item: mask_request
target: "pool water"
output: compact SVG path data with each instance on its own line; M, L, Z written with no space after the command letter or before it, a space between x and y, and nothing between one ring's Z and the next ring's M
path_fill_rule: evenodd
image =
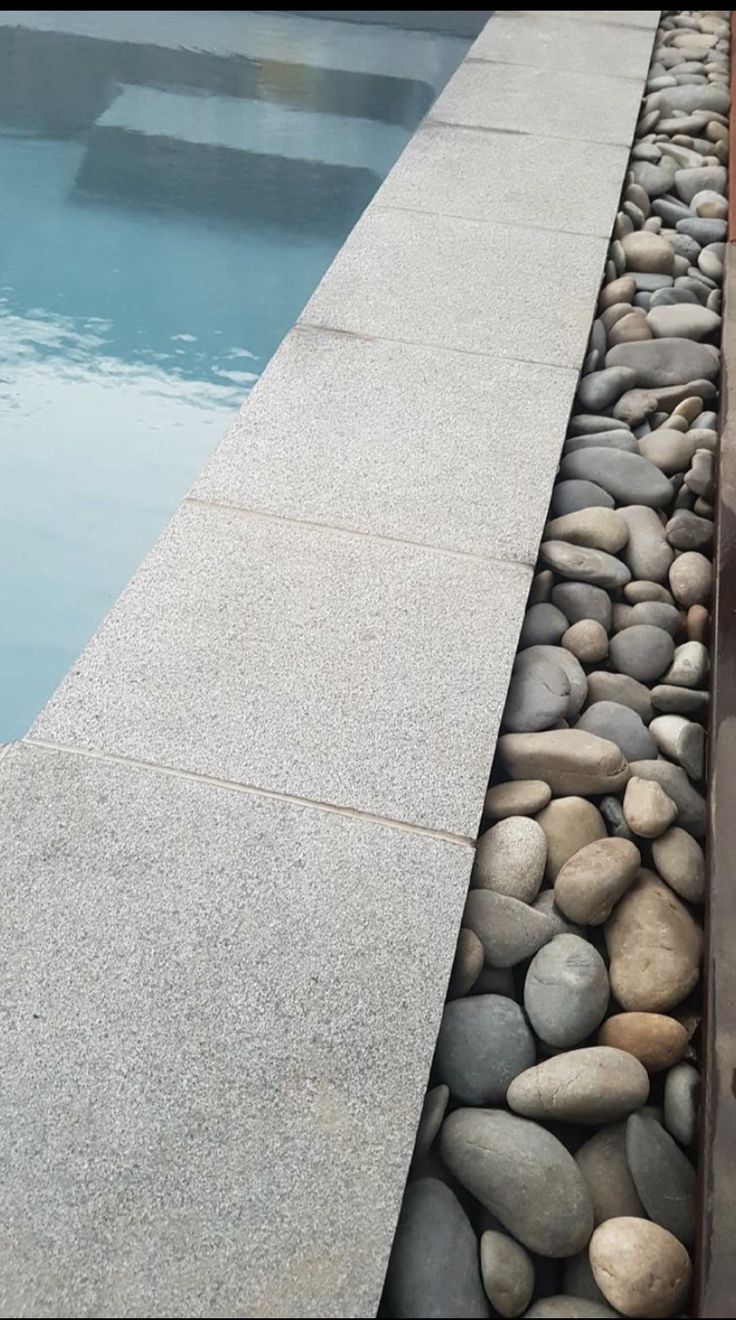
M414 128L467 49L468 41L455 37L254 11L0 11L0 743L23 734L137 566L223 433L229 414L242 402Z

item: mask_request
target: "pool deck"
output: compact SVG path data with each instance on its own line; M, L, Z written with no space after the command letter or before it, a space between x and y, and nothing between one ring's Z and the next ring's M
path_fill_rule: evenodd
M1 1171L0 1315L373 1316L378 1303L460 922L476 832L534 562L596 299L660 11L501 12L492 18L356 227L193 490L24 741L0 752L2 1054L1 1125L10 1136Z

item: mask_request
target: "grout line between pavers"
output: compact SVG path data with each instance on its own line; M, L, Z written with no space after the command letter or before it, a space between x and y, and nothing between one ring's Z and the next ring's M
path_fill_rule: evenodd
M400 820L352 807L347 807L255 785L243 784L198 772L183 769L158 762L151 762L108 752L100 752L69 744L52 742L28 736L17 742L9 744L3 749L3 755L14 746L29 746L46 751L77 756L95 761L120 765L204 784L242 795L261 797L291 805L309 808L331 814L408 832L454 845L475 849L476 838Z
M416 540L322 522L317 520L300 518L267 510L256 509L224 500L188 494L181 502L199 507L216 508L249 518L296 526L311 530L327 531L339 536L408 547L414 549L424 550L432 554L438 553L471 561L485 567L504 565L531 569L536 561L536 556L532 559L504 559L497 557Z
M498 65L513 68L528 68L540 73L548 73L548 68L527 61L504 59L478 55L468 55L463 63ZM601 71L600 76L619 80L627 84L646 82L646 73L642 76L617 73L605 73ZM585 74L585 70L575 69L568 69L558 66L560 72L566 74ZM609 26L601 23L600 27Z
M395 203L386 203L375 200L370 207L374 211L394 211L458 219L485 226L490 225L511 229L515 232L529 230L564 235L576 238L586 237L601 238L607 243L610 239L610 225L606 232L586 230L568 230L558 226L531 223L526 221L521 225L495 218L489 219L441 210Z
M573 137L547 132L542 133L529 130L515 130L480 124L457 123L440 119L429 112L417 131L429 126L466 130L485 133L503 133L527 137L575 143L581 146L602 146L623 147L630 153L632 142L632 138L622 141L592 139ZM645 85L645 79L640 79L642 89Z

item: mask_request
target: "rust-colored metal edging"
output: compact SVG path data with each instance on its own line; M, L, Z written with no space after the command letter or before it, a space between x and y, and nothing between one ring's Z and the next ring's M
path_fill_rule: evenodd
M695 1314L702 1317L736 1317L736 120L732 116L729 143L729 220L724 265L722 362L714 568L715 589L711 625L711 699L709 755L708 888L704 974L704 998L698 1235ZM736 102L736 64L732 63L731 80L732 107ZM732 51L736 37L736 14L731 14Z

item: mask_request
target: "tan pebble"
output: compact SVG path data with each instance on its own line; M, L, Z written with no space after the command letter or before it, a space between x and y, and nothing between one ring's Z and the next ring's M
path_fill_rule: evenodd
M705 896L705 859L702 847L687 830L674 826L652 842L652 856L656 869L669 886L682 898L689 902L702 902Z
M628 1115L646 1103L649 1093L649 1080L645 1069L631 1054L617 1049L596 1046L566 1051L529 1068L515 1077L508 1088L506 1100L510 1109L524 1117L543 1122L552 1121L599 1124L613 1122Z
M627 784L623 802L624 816L629 827L634 833L644 838L656 838L672 825L678 814L677 806L661 786L654 781L646 780L634 775Z
M634 309L631 313L617 320L608 334L608 345L610 349L620 344L652 339L652 333L645 315L636 315L638 309Z
M694 605L707 605L710 601L712 586L712 563L702 554L695 551L687 551L676 558L669 569L669 583L677 603L687 609Z
M610 1304L624 1316L652 1320L673 1316L685 1301L691 1284L692 1268L689 1256L683 1245L667 1230L643 1218L619 1217L605 1222L594 1231L589 1247L589 1256L594 1279Z
M515 780L495 785L489 788L485 796L484 813L492 822L514 815L525 816L535 815L549 803L552 795L549 786L541 780Z
M599 298L599 308L603 310L619 303L631 304L636 291L636 282L632 276L623 276L608 283L601 291Z
M580 620L569 628L562 636L561 645L571 652L582 664L593 664L602 661L608 655L608 634L601 624L594 620Z
M475 983L483 967L484 959L483 946L475 933L467 928L460 929L448 991L448 998L454 998L466 995Z
M604 1022L599 1032L598 1043L627 1051L635 1056L651 1072L657 1072L669 1068L682 1059L686 1053L689 1041L685 1028L675 1019L666 1015L641 1012L628 1012L613 1016Z
M688 640L701 642L707 644L709 632L710 618L710 613L703 605L697 604L690 607L687 613L686 624Z
M618 792L626 783L630 774L628 762L616 744L578 729L546 730L538 733L511 733L502 735L498 742L501 758L512 778L540 778L549 784L554 794L564 795L569 794L592 795Z
M552 589L554 585L554 575L551 570L545 569L535 574L532 583L529 594L528 603L528 607L536 604L549 602Z
M634 883L618 903L605 926L605 938L610 960L609 975L613 994L623 1009L640 1012L665 1013L683 1000L698 983L703 944L703 933L687 909L663 881L651 871L642 869Z
M639 849L629 840L611 837L591 842L572 854L560 869L554 884L554 899L559 908L571 921L583 925L600 925L608 919L615 905L633 882L641 865Z
M547 841L547 858L544 878L550 883L554 882L561 868L568 859L581 848L597 840L606 838L607 832L602 815L594 804L579 796L568 796L552 800L539 814L537 819L544 831Z
M692 396L681 401L673 410L673 416L681 417L685 418L688 423L691 423L702 413L704 406L703 400L697 396Z

